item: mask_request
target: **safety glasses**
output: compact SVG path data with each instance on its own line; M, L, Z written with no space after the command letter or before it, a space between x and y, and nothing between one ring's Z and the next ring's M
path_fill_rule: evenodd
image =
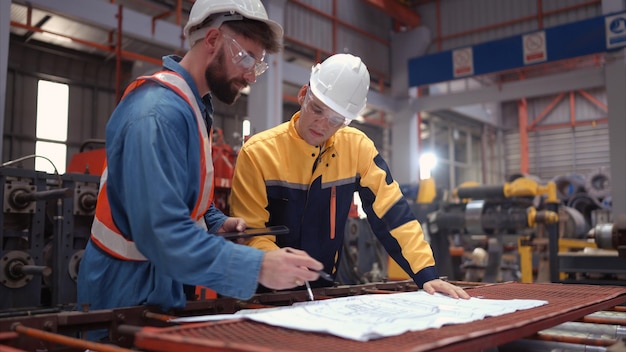
M303 102L303 110L312 115L314 119L318 120L321 119L326 119L329 125L334 128L349 124L350 120L345 118L334 111L326 107L322 102L316 101L309 86L305 98Z
M228 46L230 53L232 57L232 62L244 68L245 70L254 72L255 76L257 77L264 73L268 68L268 64L263 61L265 54L264 50L260 60L258 60L252 56L233 38L227 34L223 32L223 36L228 42Z

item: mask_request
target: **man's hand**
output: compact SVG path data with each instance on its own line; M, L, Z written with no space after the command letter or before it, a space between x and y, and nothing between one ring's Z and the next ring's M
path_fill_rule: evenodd
M428 294L433 294L437 292L445 294L453 298L469 299L471 297L463 289L440 279L437 279L426 282L423 286L423 288Z
M219 233L226 232L239 232L245 230L247 227L245 220L241 218L232 217L228 217L222 225L218 230L217 232Z
M218 233L229 232L237 232L244 231L247 227L246 221L241 218L232 217L228 217L221 227L218 229ZM239 244L245 244L248 239L239 238L233 241Z
M259 283L271 289L286 289L304 285L304 281L314 281L319 278L319 274L315 270L323 270L323 264L311 257L304 251L286 247L275 250L267 251L264 256L259 276Z

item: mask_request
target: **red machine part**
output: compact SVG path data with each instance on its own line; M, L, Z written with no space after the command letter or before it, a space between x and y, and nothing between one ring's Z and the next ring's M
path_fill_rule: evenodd
M66 170L67 173L76 173L83 174L102 175L104 168L104 163L106 155L104 148L89 151L81 152L76 154L71 158Z
M105 140L97 140L88 140L83 143L80 148L80 152L72 156L65 171L68 173L88 174L97 175L102 175L104 168L106 156L105 144ZM93 149L86 150L90 145L96 145L97 147L90 146Z
M212 146L212 156L214 171L214 202L216 207L221 210L224 214L229 215L229 211L228 198L230 193L236 158L236 153L232 146L231 146L224 141L222 129L214 129L214 138Z

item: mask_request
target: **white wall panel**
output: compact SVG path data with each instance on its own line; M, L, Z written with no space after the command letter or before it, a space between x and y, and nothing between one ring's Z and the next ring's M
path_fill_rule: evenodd
M285 22L284 26L285 34L307 44L321 49L327 51L332 51L332 21L327 18L310 11L300 6L287 1L285 9ZM326 9L322 8L320 10L329 14L333 11L331 8ZM309 3L315 2L315 5L309 4L317 8L317 1L310 1L303 1ZM332 3L328 1L323 1L323 3Z
M471 0L447 0L440 2L441 31L440 35L444 38L454 36L441 42L441 50L450 50L456 48L495 40L534 31L540 28L537 4L537 0ZM590 5L588 0L552 0L541 2L542 6L541 13L542 28L546 28L590 18L602 15L600 4ZM432 1L417 7L417 11L421 16L423 23L432 30L433 37L437 37L437 2ZM429 49L429 53L439 52L434 42ZM495 27L484 31L473 32L477 29L483 28L495 25ZM563 12L554 12L560 10L570 8ZM511 22L503 26L496 26L507 22ZM582 4L588 4L579 8L575 7Z
M545 181L549 181L557 176L572 174L587 174L600 168L610 169L608 131L608 124L600 124L595 126L584 126L540 131L529 133L529 173L536 176ZM519 154L519 132L510 132L505 134L506 164L506 173L510 175L519 172L520 159Z
M381 41L389 41L392 29L392 22L390 17L359 0L342 0L337 2L337 8L336 15L338 20L369 34L369 36L342 24L337 23L336 48L333 48L333 20L311 10L288 1L285 8L285 35L298 41L323 50L327 52L345 52L360 56L369 67L378 71L389 77L390 73L390 47ZM307 0L302 2L330 16L333 15L333 1L325 0ZM370 37L380 38L380 41Z

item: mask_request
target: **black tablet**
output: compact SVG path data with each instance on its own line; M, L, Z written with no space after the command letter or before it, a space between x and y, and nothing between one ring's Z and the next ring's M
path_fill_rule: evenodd
M216 233L219 235L227 239L232 240L242 238L247 238L256 236L267 235L282 235L290 233L288 227L281 225L277 226L272 226L264 228L248 228L243 231L239 232L234 232Z

